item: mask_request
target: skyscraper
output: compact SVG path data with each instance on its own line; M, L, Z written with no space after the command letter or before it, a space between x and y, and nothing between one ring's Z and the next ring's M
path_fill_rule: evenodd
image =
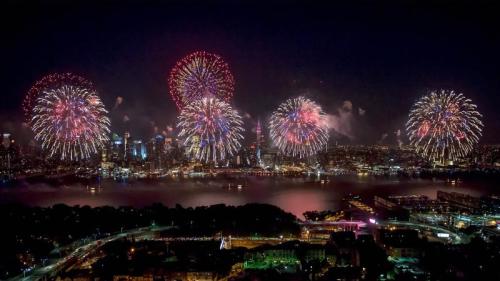
M257 122L256 133L256 162L258 166L261 166L262 163L261 158L261 148L262 136L262 132L260 120L259 118Z
M147 156L146 149L146 145L141 141L143 140L135 140L133 141L132 150L132 155L135 161L136 160L145 160Z
M124 160L126 161L130 160L130 156L132 151L131 150L132 146L130 142L130 134L127 130L124 134Z
M12 141L9 133L4 133L3 136L2 145L0 148L0 175L3 179L5 175L9 179L12 175L11 164L14 152L11 145L13 141Z
M2 144L4 147L6 149L10 147L11 140L10 139L10 133L4 133L3 135L3 139Z

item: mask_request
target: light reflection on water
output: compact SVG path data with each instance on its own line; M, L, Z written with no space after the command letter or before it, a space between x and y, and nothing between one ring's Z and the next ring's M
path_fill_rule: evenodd
M229 205L240 205L248 203L266 203L275 205L302 218L303 212L310 210L318 210L337 209L343 197L351 193L360 195L368 199L378 194L385 195L423 194L435 199L437 190L455 191L477 196L486 194L497 193L493 182L463 182L456 186L451 185L439 180L360 177L333 177L323 183L313 178L257 177L247 177L236 179L188 179L166 180L154 183L136 182L126 184L109 181L102 182L102 188L91 192L84 186L80 184L75 184L69 187L56 187L43 184L24 184L20 187L0 188L0 203L14 202L36 206L49 206L59 203L71 205L81 205L100 206L104 205L121 206L129 205L139 207L158 202L168 206L179 204L186 207L190 207L223 203ZM241 189L236 188L238 184L242 185Z

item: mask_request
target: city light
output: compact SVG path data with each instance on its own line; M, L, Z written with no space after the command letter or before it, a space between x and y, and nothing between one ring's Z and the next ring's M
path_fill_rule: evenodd
M314 1L273 2L207 1L174 3L170 1L112 1L86 0L48 1L3 1L2 6L2 101L0 105L0 219L2 226L0 244L0 281L85 281L96 280L131 281L362 280L500 280L500 122L500 16L500 1L469 2L383 1Z

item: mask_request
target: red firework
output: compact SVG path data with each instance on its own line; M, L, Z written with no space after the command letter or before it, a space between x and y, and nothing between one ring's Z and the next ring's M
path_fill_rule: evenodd
M93 89L93 84L89 81L82 77L71 73L53 73L55 74L50 74L37 81L30 89L26 95L23 101L22 106L24 114L25 120L28 124L31 120L33 108L37 98L45 91L56 88L58 88L63 85L71 85L89 89Z
M234 91L234 79L228 65L220 56L202 51L192 53L178 61L171 71L168 80L170 93L179 110L191 103L204 97L215 97L228 102L232 96Z

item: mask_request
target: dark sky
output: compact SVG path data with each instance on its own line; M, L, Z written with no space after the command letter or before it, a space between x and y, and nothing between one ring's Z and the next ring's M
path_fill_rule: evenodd
M394 142L394 131L404 128L405 119L413 102L430 89L452 89L462 92L476 103L483 114L485 123L483 143L500 142L499 108L500 104L500 9L496 2L474 1L467 2L447 1L432 4L421 1L344 1L349 4L326 4L302 2L281 2L263 1L252 5L223 2L208 4L200 2L118 1L91 1L69 4L53 1L27 5L28 1L3 1L0 7L2 40L0 45L2 90L0 106L1 130L16 131L22 119L20 106L23 96L34 82L47 74L55 72L72 72L92 80L113 117L113 128L118 132L129 126L133 136L147 137L151 132L151 121L161 127L174 123L177 111L168 94L166 78L175 62L192 51L203 50L220 54L228 63L237 82L233 105L243 113L248 113L247 123L250 127L259 117L264 121L285 98L305 95L321 103L325 111L335 116L345 100L352 101L353 114L343 120L353 139L338 138L353 143L375 143L387 132L387 142ZM117 96L123 96L124 102L117 110L111 110ZM122 115L130 116L130 122L123 124ZM367 111L363 116L358 114L358 107Z

